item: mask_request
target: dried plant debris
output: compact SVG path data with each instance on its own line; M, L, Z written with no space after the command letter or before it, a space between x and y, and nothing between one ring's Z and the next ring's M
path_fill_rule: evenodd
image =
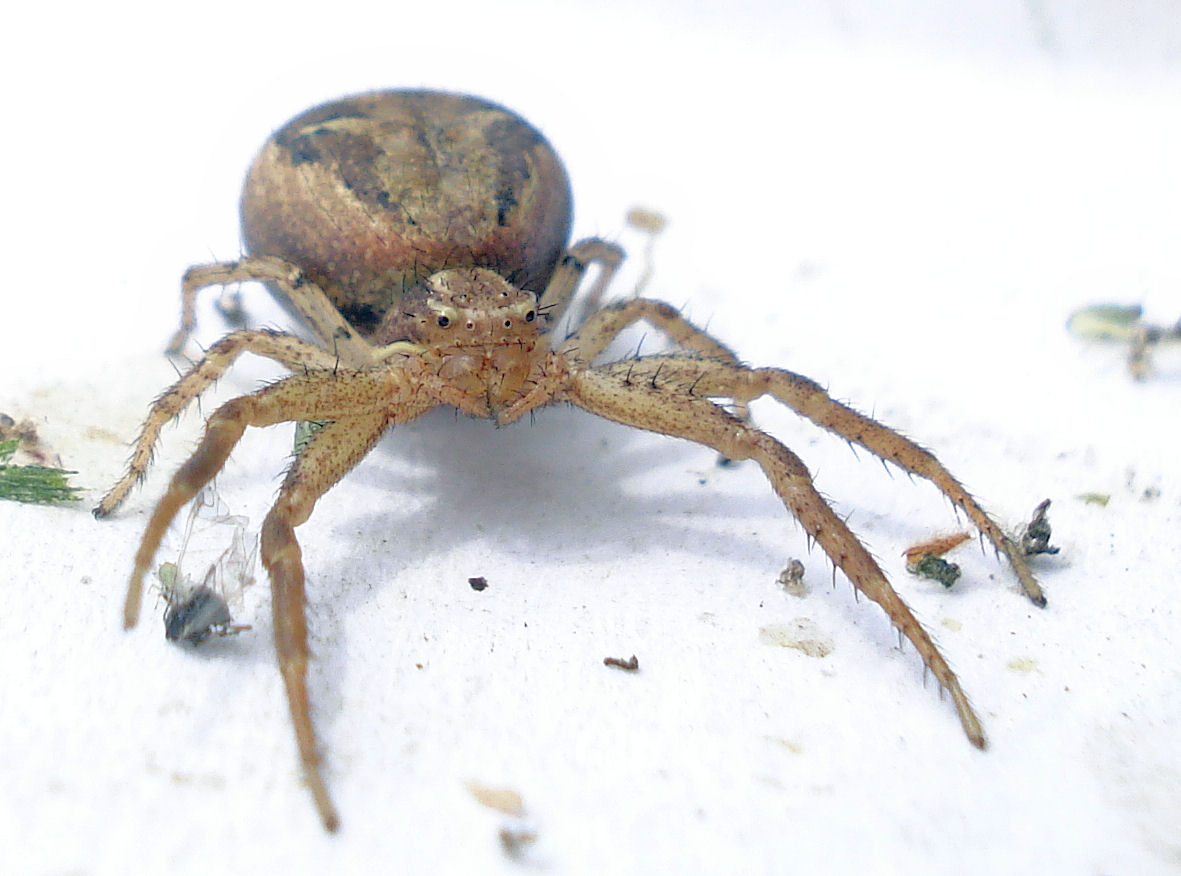
M639 667L638 657L634 655L627 659L614 657L608 657L604 658L603 662L605 666L614 667L627 671L632 672L638 671Z
M759 628L758 637L761 644L792 649L816 658L823 658L832 653L834 646L833 639L808 617L798 617L787 623L770 624Z
M938 536L912 546L904 552L907 570L912 574L938 581L946 588L951 588L961 575L961 570L958 565L944 559L943 555L970 539L970 534L966 532L959 532L950 535Z
M522 795L514 789L500 786L489 786L475 780L469 780L466 784L467 789L474 799L482 805L506 815L521 818L525 811Z
M1029 522L1021 527L1017 534L1017 541L1023 553L1027 556L1038 554L1055 554L1059 553L1059 548L1049 544L1052 533L1051 528L1047 515L1051 500L1047 498L1037 505Z
M75 501L80 498L80 489L69 484L68 476L77 472L62 469L60 458L38 436L35 424L30 419L18 423L9 415L0 413L0 499L37 504L59 504Z
M1172 326L1161 326L1145 322L1142 318L1143 308L1139 305L1122 305L1106 303L1086 307L1074 312L1067 321L1067 328L1074 335L1091 340L1129 345L1128 366L1133 377L1138 380L1144 380L1152 370L1152 350L1166 343L1181 341L1181 319Z
M39 435L36 424L30 419L25 419L19 422L7 414L0 412L0 443L17 442L17 446L12 459L13 463L19 465L38 465L50 468L62 468L62 462L60 457Z
M193 502L176 562L164 562L157 571L159 589L166 603L164 616L165 636L170 641L186 642L196 645L211 637L227 637L251 629L249 625L235 624L233 614L241 611L243 588L253 583L253 573L257 544L246 536L248 518L231 515L212 489L207 487ZM199 585L184 570L193 567L206 569Z
M526 821L526 815L524 803L520 793L510 788L490 786L471 780L465 784L475 800L482 805L509 817L498 831L498 838L505 854L512 858L521 858L537 839L536 829Z

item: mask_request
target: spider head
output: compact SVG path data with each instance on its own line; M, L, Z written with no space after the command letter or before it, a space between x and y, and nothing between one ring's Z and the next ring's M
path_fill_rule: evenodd
M537 318L537 300L535 294L515 288L494 271L481 268L463 268L440 271L426 280L425 306L414 315L418 324L415 341L426 346L451 347L481 347L524 346L532 349L542 321Z

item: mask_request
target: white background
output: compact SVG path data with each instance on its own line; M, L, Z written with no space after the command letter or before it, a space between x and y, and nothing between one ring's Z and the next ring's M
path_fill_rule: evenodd
M191 4L183 11L115 3L9 14L4 49L4 304L0 314L0 411L34 418L89 494L80 506L55 510L0 502L0 869L6 873L237 872L965 872L1155 873L1181 870L1181 680L1177 601L1181 360L1164 353L1147 383L1131 382L1119 349L1082 343L1063 330L1071 309L1094 301L1142 302L1158 322L1181 316L1181 17L1173 3L998 2L869 4L501 3L478 4ZM266 583L247 589L244 636L195 649L166 644L154 603L132 634L118 628L124 583L145 515L201 426L196 410L165 434L154 470L116 519L98 524L87 510L117 475L148 401L175 377L160 349L176 323L178 276L187 265L238 256L236 196L246 165L271 129L310 104L358 90L422 85L480 93L516 109L544 130L566 160L577 194L576 234L615 237L639 254L621 219L637 203L668 215L649 293L683 307L752 362L794 368L927 445L1011 528L1048 496L1059 555L1034 562L1050 605L1034 609L993 555L970 544L953 556L965 572L952 592L903 571L901 549L958 524L940 495L766 404L757 419L798 450L940 643L982 716L992 749L978 753L882 615L807 546L753 465L717 469L712 452L555 408L509 430L439 412L390 435L299 531L310 576L315 717L343 830L324 836L301 783L272 645ZM224 502L257 525L274 493L291 443L288 428L249 435L217 482ZM517 861L502 852L497 831L518 824L474 799L467 782L517 791L537 842ZM833 646L823 659L762 642L759 633L806 617ZM217 399L249 391L275 371L253 360L220 383ZM775 580L790 556L804 559L809 596L788 596ZM264 323L283 319L255 289L247 303ZM198 337L207 344L225 330L207 306ZM602 657L635 655L638 675L605 668ZM1106 508L1079 500L1084 492L1111 494Z

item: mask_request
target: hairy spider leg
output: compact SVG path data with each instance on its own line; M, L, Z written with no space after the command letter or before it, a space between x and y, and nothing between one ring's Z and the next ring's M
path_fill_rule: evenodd
M567 396L573 404L613 421L710 446L730 459L753 459L761 466L784 505L860 592L881 606L895 627L914 644L924 664L952 696L963 730L974 747L986 748L984 731L957 678L931 638L888 581L873 557L819 494L804 463L792 451L768 434L750 427L718 405L692 392L692 383L681 383L674 370L663 383L658 383L660 362L643 359L633 362L620 362L574 374ZM657 405L653 403L652 393L663 388ZM674 365L676 357L654 357Z

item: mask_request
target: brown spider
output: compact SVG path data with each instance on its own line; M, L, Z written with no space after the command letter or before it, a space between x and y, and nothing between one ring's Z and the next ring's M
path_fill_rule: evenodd
M782 369L747 367L726 347L662 302L636 298L598 306L603 290L624 254L610 243L590 238L567 248L571 208L569 183L557 155L534 128L499 106L471 97L421 91L388 91L353 97L314 108L289 122L268 140L249 173L241 201L247 256L240 261L193 267L184 275L182 326L171 346L179 350L194 325L194 298L203 286L262 280L304 323L315 342L275 331L238 330L223 338L151 406L126 472L94 511L100 517L111 513L144 475L160 430L247 351L274 360L293 375L224 404L209 417L202 440L153 510L134 561L123 617L128 629L137 622L144 577L172 519L221 469L246 428L300 420L323 423L291 465L261 529L261 558L271 580L276 645L303 768L325 828L335 830L339 822L321 774L306 686L308 652L303 563L294 530L308 519L317 500L363 458L387 429L443 404L506 426L539 407L563 401L617 422L710 446L731 460L755 459L788 509L860 592L879 604L953 699L970 743L984 749L985 735L954 673L864 546L819 495L804 464L792 451L743 417L746 403L768 394L811 421L934 483L1008 559L1030 599L1046 602L1019 549L931 453L874 420L834 400L814 381ZM643 319L675 341L679 352L594 364L622 329ZM547 334L566 311L589 263L601 268L568 338Z

